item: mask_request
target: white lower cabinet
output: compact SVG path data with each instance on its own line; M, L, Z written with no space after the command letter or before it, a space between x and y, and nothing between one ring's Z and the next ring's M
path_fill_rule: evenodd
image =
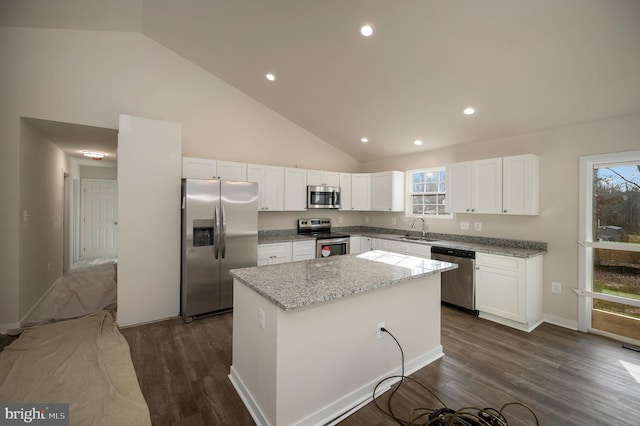
M480 313L481 317L526 331L531 331L542 322L542 255L529 258L521 258L481 253L476 253L476 308Z
M292 261L308 260L316 258L316 240L309 240L307 241L294 241L292 244Z
M371 238L362 236L352 236L350 239L350 254L359 254L363 253L372 249Z
M262 266L290 262L292 261L292 242L284 242L280 243L258 244L258 253L257 266Z
M426 244L410 243L402 241L391 240L383 239L371 238L371 248L375 250L383 250L408 255L427 258L431 258L431 246Z

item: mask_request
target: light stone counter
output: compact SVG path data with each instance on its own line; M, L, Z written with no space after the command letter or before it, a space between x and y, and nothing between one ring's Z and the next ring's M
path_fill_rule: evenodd
M378 288L391 286L405 281L458 268L456 264L376 250L356 255L347 255L265 266L231 270L232 276L284 310L292 310L369 291Z

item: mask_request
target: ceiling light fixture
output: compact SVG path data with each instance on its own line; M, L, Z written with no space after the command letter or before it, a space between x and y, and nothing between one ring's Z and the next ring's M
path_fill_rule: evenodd
M374 34L375 30L374 26L372 24L366 23L360 27L360 34L364 37L370 37Z
M468 107L464 109L463 112L466 115L472 115L477 111L472 107Z
M364 137L359 140L363 143L365 143L369 142L368 138Z
M415 140L414 143L415 145L419 146L423 144L424 143L420 140Z
M105 156L106 155L104 152L88 151L83 151L82 154L86 157L96 160L102 160Z
M267 73L265 77L266 77L266 79L272 82L275 81L276 78L274 74L270 73Z

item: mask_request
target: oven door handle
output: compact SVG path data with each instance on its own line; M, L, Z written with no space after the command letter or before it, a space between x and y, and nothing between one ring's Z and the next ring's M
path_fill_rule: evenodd
M317 240L317 245L324 244L338 244L349 243L350 241L350 237L346 237L348 238L327 239Z

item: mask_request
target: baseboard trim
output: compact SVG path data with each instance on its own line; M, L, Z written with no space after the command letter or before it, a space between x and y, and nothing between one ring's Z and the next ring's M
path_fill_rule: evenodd
M0 324L0 334L7 334L7 331L19 328L20 327L20 323L19 322L16 322L12 323L8 323Z
M387 377L400 375L402 371L400 367L380 376L363 385L351 392L339 398L306 417L292 424L301 426L312 425L335 425L373 400L373 390L380 381ZM257 425L262 426L270 426L271 424L264 414L255 400L240 378L232 365L228 377ZM443 347L439 346L428 352L421 355L405 364L405 375L409 375L439 359L444 356ZM378 389L376 397L390 389L391 385L400 380L399 378L388 379L386 384Z
M572 321L564 318L546 314L542 316L544 322L559 326L565 328L570 329L575 331L578 330L578 325L577 321Z

